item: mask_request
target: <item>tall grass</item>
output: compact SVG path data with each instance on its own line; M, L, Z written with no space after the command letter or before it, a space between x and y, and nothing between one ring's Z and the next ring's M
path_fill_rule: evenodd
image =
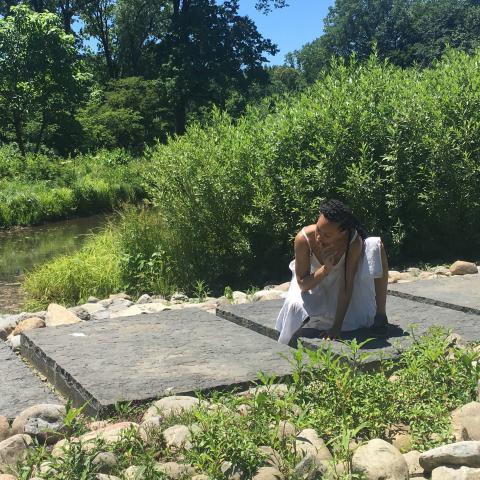
M22 157L10 147L1 147L0 152L0 227L9 227L17 225L29 225L76 216L84 216L102 212L109 212L125 202L135 203L146 197L141 181L141 173L146 166L142 159L134 159L120 149L109 152L101 151L94 155L87 155L68 160L42 155L29 155Z

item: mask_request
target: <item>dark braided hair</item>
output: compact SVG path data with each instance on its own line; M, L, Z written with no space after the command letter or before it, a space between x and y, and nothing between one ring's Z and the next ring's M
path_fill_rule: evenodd
M345 279L345 289L346 287L346 276L347 260L350 244L355 229L364 241L367 237L366 233L359 221L348 207L339 200L332 199L321 205L319 214L324 216L329 222L334 222L338 224L341 231L348 231L348 236L347 247L345 255L344 275Z

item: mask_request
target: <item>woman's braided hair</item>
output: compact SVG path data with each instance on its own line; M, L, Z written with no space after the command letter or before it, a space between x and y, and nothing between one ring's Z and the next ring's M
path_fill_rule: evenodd
M341 231L348 231L348 236L347 247L345 255L344 275L345 279L345 287L346 285L346 277L347 259L351 240L355 231L355 229L364 241L367 237L366 233L359 221L348 207L339 200L332 199L321 205L319 214L324 216L329 222L334 222L338 224Z

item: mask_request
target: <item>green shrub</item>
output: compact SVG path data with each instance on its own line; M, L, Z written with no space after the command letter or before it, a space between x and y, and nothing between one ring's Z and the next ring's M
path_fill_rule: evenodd
M120 258L120 252L118 240L112 228L108 228L104 233L93 236L76 254L61 256L46 264L42 265L27 275L23 286L30 299L34 300L35 307L40 306L47 306L51 301L67 305L73 305L86 301L88 297L92 295L103 298L114 292L122 291L123 285L121 281Z

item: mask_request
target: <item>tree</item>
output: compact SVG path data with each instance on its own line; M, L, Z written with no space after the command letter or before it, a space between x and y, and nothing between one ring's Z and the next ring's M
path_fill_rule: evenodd
M64 32L58 17L51 13L36 13L24 5L11 7L10 15L0 20L0 110L5 122L4 129L14 129L15 139L22 154L26 153L28 139L33 143L33 152L38 152L47 128L59 111L71 112L78 101L81 92L82 78L74 44L74 38ZM27 139L25 133L25 124L37 121L39 126L34 138Z
M427 66L440 57L448 45L470 52L480 43L480 4L477 0L337 0L324 20L324 34L320 37L287 57L287 62L299 68L309 82L314 81L319 71L328 68L332 57L349 57L354 53L357 60L361 61L369 57L374 50L381 59L387 58L394 64L405 67L415 64Z

